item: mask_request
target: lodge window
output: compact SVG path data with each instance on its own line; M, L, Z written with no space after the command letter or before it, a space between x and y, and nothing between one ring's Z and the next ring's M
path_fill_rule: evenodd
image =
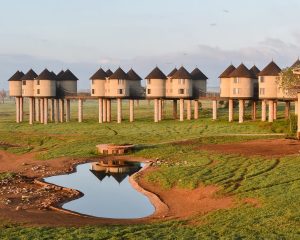
M40 85L40 80L37 80L37 85Z
M151 89L147 89L147 94L151 94Z
M238 88L234 88L233 90L233 94L236 95L236 94L240 94L240 89Z
M37 89L37 94L40 94L40 89Z
M26 81L22 81L22 84L25 86L26 85Z
M178 92L180 94L184 94L184 89L179 89Z
M260 77L260 83L264 83L264 77Z
M95 94L95 90L93 88L92 90L92 94Z
M235 84L239 83L239 78L234 78L234 82Z
M94 85L94 80L92 80L92 85Z
M123 94L123 89L118 89L118 94Z
M185 79L178 79L178 84L185 84Z
M264 95L265 93L265 88L260 88L259 93L260 95Z
M122 84L122 80L120 79L118 79L118 85L121 85Z
M147 82L148 85L152 84L151 83L151 79L148 79Z

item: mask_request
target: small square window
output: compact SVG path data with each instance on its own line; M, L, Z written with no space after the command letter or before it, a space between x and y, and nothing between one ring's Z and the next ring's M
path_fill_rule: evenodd
M37 94L40 94L40 89L37 89Z
M40 80L37 80L37 85L40 85Z
M118 89L118 94L123 94L123 89Z
M151 89L147 89L147 94L151 94Z
M178 92L180 94L184 94L184 89L179 89Z
M150 86L151 82L151 79L148 79L147 81L147 85L148 83Z
M26 81L24 81L26 80L22 81L22 83L25 87L26 84Z
M92 94L95 94L95 89L92 89Z

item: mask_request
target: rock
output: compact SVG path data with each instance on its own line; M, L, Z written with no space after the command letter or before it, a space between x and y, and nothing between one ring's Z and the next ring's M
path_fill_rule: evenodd
M18 211L22 209L22 207L21 206L17 206L16 209L16 211Z

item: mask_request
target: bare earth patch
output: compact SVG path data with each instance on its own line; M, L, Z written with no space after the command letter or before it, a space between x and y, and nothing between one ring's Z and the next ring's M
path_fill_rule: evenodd
M245 142L240 143L218 144L205 144L197 146L196 149L202 150L206 150L220 153L231 154L239 154L249 156L253 156L257 155L262 156L283 156L287 155L300 154L300 141L288 139L272 139L268 140L256 140Z
M168 203L169 211L165 217L170 218L177 218L184 219L200 214L205 214L217 210L230 208L234 206L234 198L230 196L217 196L216 192L220 190L217 186L203 186L192 190L176 188L166 189L161 188L160 186L154 185L146 181L144 177L139 180L144 189L154 193L160 197L163 202ZM155 167L148 170L151 171L155 171Z

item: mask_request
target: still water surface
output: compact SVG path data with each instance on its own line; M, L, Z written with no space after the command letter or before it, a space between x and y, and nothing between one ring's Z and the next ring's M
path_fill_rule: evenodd
M129 182L129 176L138 171L141 167L140 163L135 163L136 166L127 173L110 173L106 171L91 171L91 163L83 164L77 166L77 171L74 173L50 177L44 179L46 182L55 184L61 186L79 190L85 195L78 199L65 203L62 207L65 209L97 217L102 217L122 219L127 218L138 218L147 216L152 214L155 210L148 198L134 189Z

